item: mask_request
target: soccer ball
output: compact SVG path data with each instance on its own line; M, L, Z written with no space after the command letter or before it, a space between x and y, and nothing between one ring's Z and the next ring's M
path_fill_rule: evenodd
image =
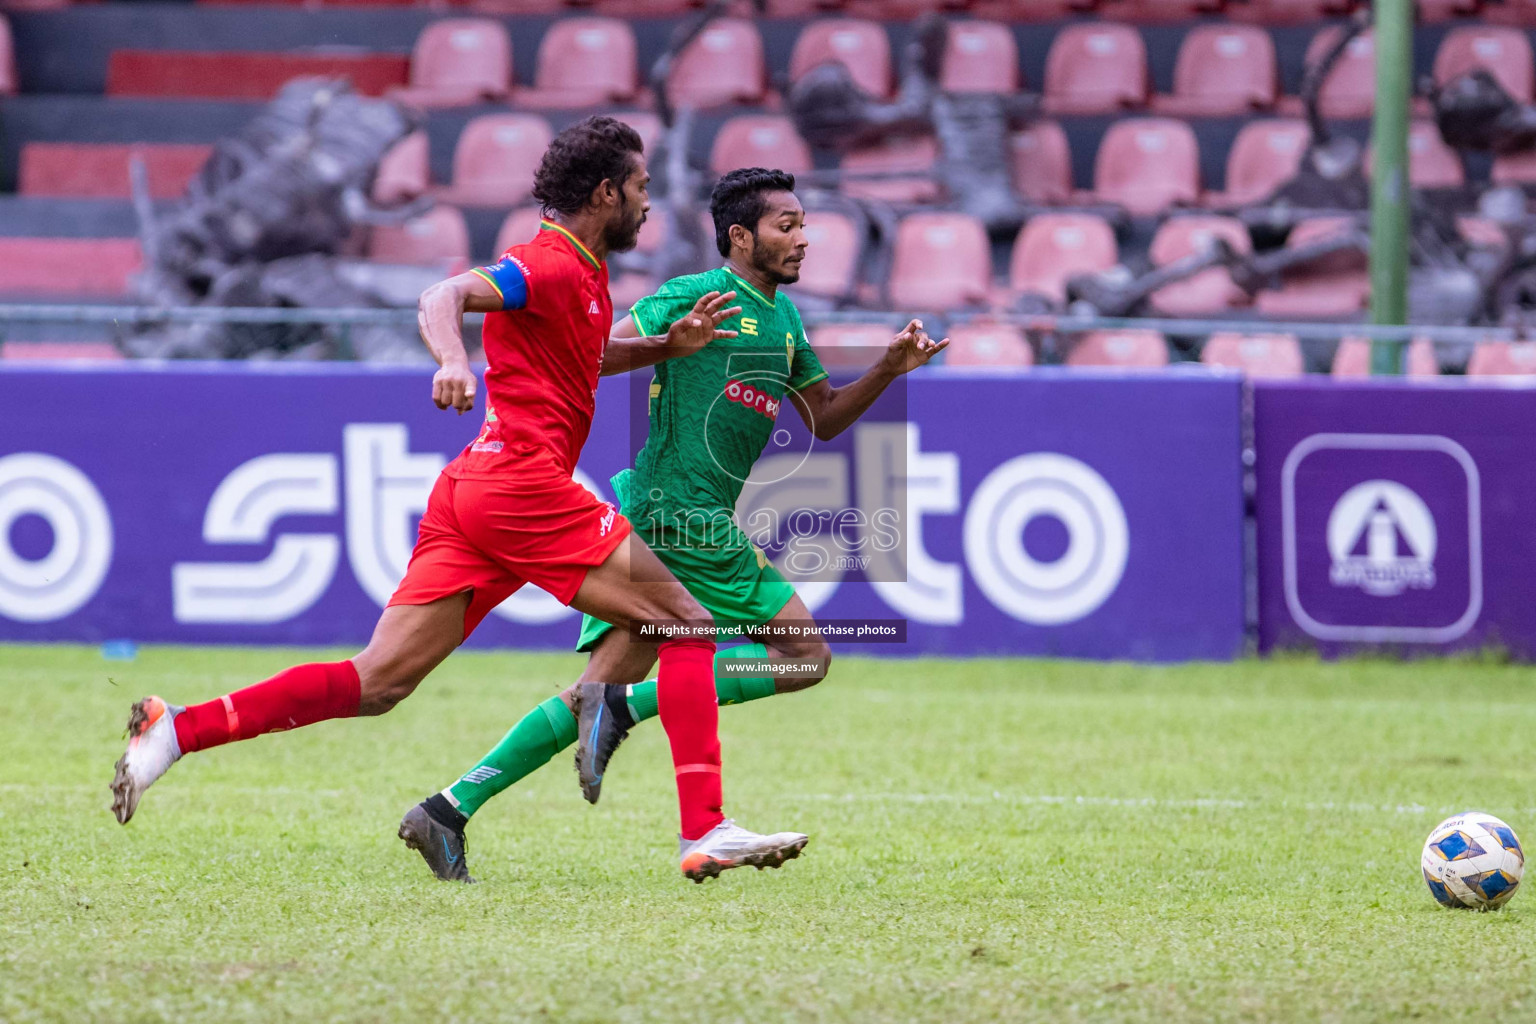
M1513 830L1500 819L1486 813L1467 811L1447 819L1431 830L1423 849L1421 863L1424 879L1433 897L1444 906L1484 910L1497 909L1516 893L1523 871L1523 850Z

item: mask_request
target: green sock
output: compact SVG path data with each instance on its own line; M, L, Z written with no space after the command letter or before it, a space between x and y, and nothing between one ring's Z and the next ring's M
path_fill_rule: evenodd
M761 644L744 644L718 652L715 659L717 701L722 706L737 704L770 696L776 692L775 680L772 676L752 677L723 673L720 664L723 660L734 659L758 660L767 658L767 648ZM626 701L634 721L638 722L658 716L658 704L656 692L657 682L653 679L629 686Z
M487 801L550 760L556 754L575 741L577 732L576 718L558 696L548 699L524 716L476 766L442 793L466 818L473 816Z

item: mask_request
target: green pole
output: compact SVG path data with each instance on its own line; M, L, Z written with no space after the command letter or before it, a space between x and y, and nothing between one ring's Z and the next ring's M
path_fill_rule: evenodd
M1373 323L1399 325L1407 322L1410 209L1407 178L1409 109L1412 75L1412 37L1414 13L1412 0L1373 0L1376 67L1376 89L1372 133L1371 240L1370 270L1372 290L1371 309ZM1371 366L1373 374L1400 374L1402 342L1373 341Z

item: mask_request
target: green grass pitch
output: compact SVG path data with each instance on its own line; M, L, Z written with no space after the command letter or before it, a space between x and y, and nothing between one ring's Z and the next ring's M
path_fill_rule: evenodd
M468 767L518 715L579 671L575 655L458 654L392 715L264 738L188 758L151 791L126 829L111 819L107 787L129 701L149 691L186 703L250 683L316 651L148 648L132 663L103 661L93 648L0 646L7 724L0 742L0 1021L814 1021L1531 1019L1536 1016L1536 895L1520 893L1503 912L1482 915L1439 908L1418 876L1419 844L1438 819L1469 806L1493 812L1536 842L1536 669L1471 662L1277 662L1163 667L1026 661L840 660L816 690L722 711L727 809L750 828L810 832L807 854L778 871L736 871L698 887L678 876L670 774L660 723L642 725L614 761L597 808L581 801L568 753L486 808L469 830L474 887L437 883L393 835L403 810Z

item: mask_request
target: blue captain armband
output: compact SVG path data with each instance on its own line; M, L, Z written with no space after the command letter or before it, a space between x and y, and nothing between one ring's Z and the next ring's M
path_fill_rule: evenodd
M503 256L499 262L490 266L473 268L473 272L491 284L502 300L502 310L519 310L526 306L528 297L528 288L525 265L510 253Z

